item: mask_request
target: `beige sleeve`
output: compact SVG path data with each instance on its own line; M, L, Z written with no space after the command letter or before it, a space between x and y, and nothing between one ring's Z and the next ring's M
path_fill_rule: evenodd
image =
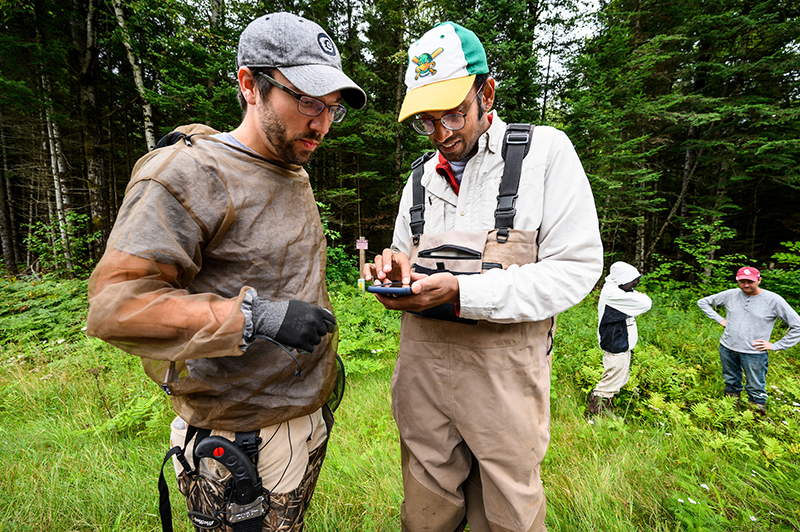
M98 264L89 281L89 310L87 334L98 337L130 353L146 358L172 360L240 355L244 322L244 317L240 309L246 286L236 298L226 298L211 293L191 294L185 289L176 288L177 268L109 248Z
M198 217L161 185L152 181L138 183L128 190L104 254L91 276L89 283L89 310L87 333L100 338L130 353L146 358L171 361L189 359L240 355L244 322L240 304L248 287L242 287L237 297L226 297L211 293L193 294L186 290L202 264L201 249L206 236ZM224 215L224 205L216 211Z

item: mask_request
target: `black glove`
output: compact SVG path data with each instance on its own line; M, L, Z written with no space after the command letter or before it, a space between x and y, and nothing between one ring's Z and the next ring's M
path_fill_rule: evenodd
M310 352L318 345L324 335L335 330L336 324L335 318L331 312L321 307L298 300L294 300L279 302L275 302L255 297L252 308L252 317L255 335L264 335L270 337L287 346Z

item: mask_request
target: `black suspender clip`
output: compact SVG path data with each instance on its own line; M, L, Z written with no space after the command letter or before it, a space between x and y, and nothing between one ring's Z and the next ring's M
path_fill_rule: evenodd
M495 216L497 232L497 241L504 244L508 239L509 233L509 229L513 227L513 223L516 213L515 205L518 195L497 195L498 206L495 212Z
M507 144L528 144L530 140L530 131L523 131L515 130L517 131L512 131L507 134L506 141Z
M502 153L505 163L497 200L497 207L495 211L496 242L503 243L508 241L510 228L513 228L516 211L515 204L518 197L518 191L521 174L522 163L530 148L532 137L532 128L530 124L521 124L513 123L507 125L502 148Z
M420 236L423 231L424 225L424 204L420 204L418 205L413 205L410 209L410 224L412 235L414 245L418 245Z

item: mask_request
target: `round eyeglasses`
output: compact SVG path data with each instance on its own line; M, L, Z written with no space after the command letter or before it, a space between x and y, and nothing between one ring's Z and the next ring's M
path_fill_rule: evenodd
M344 119L347 111L345 107L340 104L327 105L322 101L316 98L309 96L300 94L287 87L263 72L257 73L264 78L271 84L287 93L296 99L298 112L306 116L313 117L319 116L326 108L330 113L332 118L332 122L339 123Z
M444 115L437 119L417 116L410 122L416 132L422 135L432 135L435 131L435 123L440 122L443 127L451 131L456 131L462 129L466 123L466 112L452 112ZM483 84L475 93L475 97L482 95ZM471 104L473 100L470 100L470 106Z

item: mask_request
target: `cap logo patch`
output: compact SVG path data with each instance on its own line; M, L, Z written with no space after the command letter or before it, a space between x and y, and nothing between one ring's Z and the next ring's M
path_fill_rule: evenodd
M334 45L331 39L324 33L320 33L317 38L319 46L323 52L331 56L336 56L336 50Z
M750 275L751 274L751 270L747 269L745 269L744 272L746 275Z
M421 77L436 75L437 71L435 68L436 62L432 60L444 51L441 47L434 50L431 54L423 53L418 56L411 59L417 66L415 69L415 80L417 80Z

